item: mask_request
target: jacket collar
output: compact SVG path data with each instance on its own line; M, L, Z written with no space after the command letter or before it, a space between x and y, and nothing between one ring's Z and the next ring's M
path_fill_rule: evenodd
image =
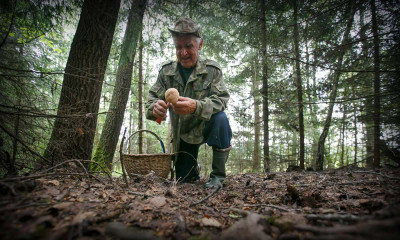
M199 57L195 67L191 75L194 76L200 75L203 74L207 74L206 61L207 60L204 60L200 57ZM176 61L175 60L172 64L171 68L168 69L165 73L165 75L172 76L180 75L178 68L178 62Z

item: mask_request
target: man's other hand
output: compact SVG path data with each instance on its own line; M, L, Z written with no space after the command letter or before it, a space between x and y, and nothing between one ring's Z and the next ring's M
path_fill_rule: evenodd
M153 110L153 115L157 118L165 119L166 117L167 111L170 105L170 104L165 102L161 100L158 100L155 104Z
M178 101L174 104L172 106L175 113L181 115L186 115L194 113L196 109L197 105L195 100L187 97L182 97L181 95L178 99Z

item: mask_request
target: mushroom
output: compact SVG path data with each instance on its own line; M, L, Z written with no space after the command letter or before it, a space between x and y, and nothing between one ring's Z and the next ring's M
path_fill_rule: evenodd
M179 93L177 89L173 88L169 88L165 93L165 97L166 101L172 103L170 104L174 104L178 101L179 95Z

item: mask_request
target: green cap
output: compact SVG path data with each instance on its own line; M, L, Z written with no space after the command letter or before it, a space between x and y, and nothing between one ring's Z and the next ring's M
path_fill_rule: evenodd
M174 27L173 28L169 28L167 29L171 32L172 36L187 35L193 35L198 37L201 38L201 30L198 24L191 19L187 17L180 17L175 23Z

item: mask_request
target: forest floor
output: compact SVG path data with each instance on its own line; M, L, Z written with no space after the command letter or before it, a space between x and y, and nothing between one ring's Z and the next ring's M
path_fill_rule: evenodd
M12 180L0 180L0 239L203 239L400 239L400 168L383 168L375 170L348 167L340 169L318 172L306 171L234 175L228 176L221 190L207 190L203 187L205 180L192 184L177 184L153 175L139 176L130 179L130 186L128 190L123 180L99 177L89 179L85 176L64 176L60 173L48 177L27 176Z

